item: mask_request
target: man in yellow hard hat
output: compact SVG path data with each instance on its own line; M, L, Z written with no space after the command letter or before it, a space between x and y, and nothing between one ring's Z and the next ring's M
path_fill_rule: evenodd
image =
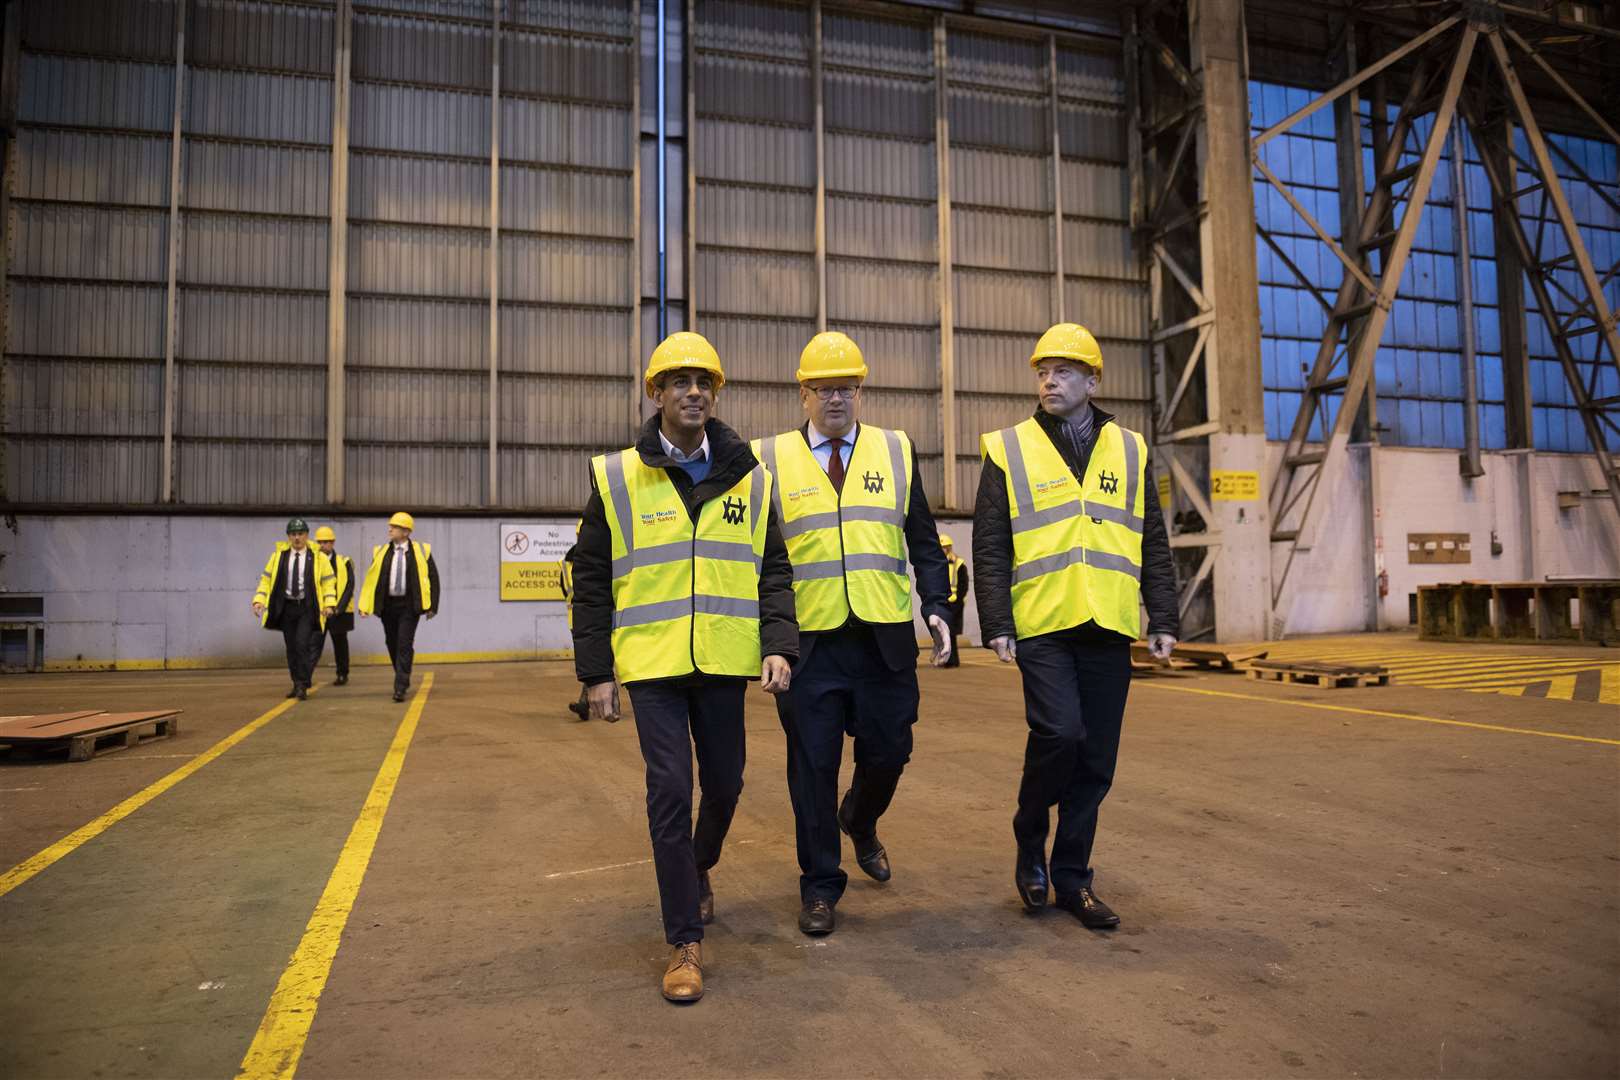
M817 334L802 351L797 375L806 424L755 444L755 451L775 478L775 505L792 564L799 633L799 656L789 693L777 699L787 743L788 784L795 815L801 898L799 929L808 936L832 933L848 877L841 867L841 830L851 837L858 867L880 883L892 876L887 850L877 837L877 821L889 806L912 749L912 727L918 715L917 642L913 625L913 592L906 561L915 569L923 616L934 637L936 666L950 657L946 564L908 435L859 422L861 388L869 369L856 343L840 332ZM838 777L846 731L854 736L854 771L850 789L839 800Z
M966 596L969 588L969 578L966 562L954 553L954 543L951 536L942 532L938 538L947 560L948 568L949 592L946 603L952 639L952 650L949 658L941 667L954 667L960 666L960 638L963 628Z
M408 512L397 512L389 520L389 543L375 546L359 598L359 612L363 618L375 613L380 615L394 672L393 701L402 703L409 688L414 656L414 641L419 619L424 616L431 620L437 615L441 594L438 573L429 544L413 540L414 519Z
M1029 733L1013 829L1016 843L1015 885L1028 910L1044 908L1051 887L1059 907L1072 912L1087 929L1112 929L1120 919L1095 893L1091 858L1100 805L1112 784L1131 673L1130 646L1140 633L1140 608L1145 600L1151 652L1167 659L1180 632L1175 573L1143 436L1119 425L1093 402L1103 372L1103 354L1091 333L1075 323L1059 323L1042 335L1030 358L1040 403L1032 419L982 437L983 466L975 510L973 544L981 635L1000 660L1019 664ZM1046 850L1050 808L1059 807L1049 867Z
M282 631L292 686L286 697L302 700L308 695L325 620L333 614L336 604L335 575L327 556L310 548L308 523L295 517L286 522L287 541L277 543L262 571L250 606L265 629Z
M790 566L770 505L772 479L743 440L712 415L725 376L715 349L699 334L679 331L653 351L643 382L658 411L644 425L635 446L591 459L591 492L574 551L574 631L577 677L587 686L591 718L618 720L618 683L629 691L646 772L648 819L666 939L673 951L660 988L670 1002L693 1002L703 995L703 936L715 906L708 872L716 865L743 785L745 681L758 677L769 694L786 691L798 646ZM695 830L692 819L694 748L702 787Z
M335 587L337 595L334 613L325 619L325 635L331 639L334 656L335 674L334 685L341 686L347 684L350 664L347 636L354 626L354 609L355 578L352 559L335 552L336 534L330 526L320 526L314 534L318 548L329 560L335 572ZM319 663L324 647L324 637L316 642L315 664Z

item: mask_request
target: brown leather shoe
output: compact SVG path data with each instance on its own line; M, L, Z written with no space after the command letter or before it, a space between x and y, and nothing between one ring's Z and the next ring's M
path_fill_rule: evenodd
M700 871L698 877L699 903L699 910L700 922L705 925L712 923L714 919L714 896L707 871Z
M699 1000L703 993L702 954L700 941L676 946L662 980L662 993L666 1000L677 1003L690 1003Z

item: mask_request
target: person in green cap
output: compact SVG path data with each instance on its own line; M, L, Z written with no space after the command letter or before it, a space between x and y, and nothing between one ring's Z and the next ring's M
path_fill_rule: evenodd
M262 571L251 605L263 628L282 631L292 687L286 697L303 700L307 695L327 619L336 612L336 574L328 555L309 546L309 527L302 518L291 518L286 525L287 540L276 544Z

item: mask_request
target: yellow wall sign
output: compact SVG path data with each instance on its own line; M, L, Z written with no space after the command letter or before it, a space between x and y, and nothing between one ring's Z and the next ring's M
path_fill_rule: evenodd
M1255 471L1211 470L1211 497L1215 500L1245 501L1258 499L1260 492L1260 475Z
M562 557L575 540L572 526L535 523L502 523L500 527L500 601L562 601L564 597L561 587Z
M1169 475L1161 473L1156 479L1157 493L1161 507L1169 507L1171 500L1171 479Z

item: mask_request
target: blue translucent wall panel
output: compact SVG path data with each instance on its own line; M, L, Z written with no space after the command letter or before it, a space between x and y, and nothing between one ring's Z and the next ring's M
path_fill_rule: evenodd
M1461 447L1463 439L1463 381L1454 198L1449 138L1430 190L1428 205L1374 364L1383 442L1393 445ZM1326 311L1262 240L1258 244L1263 372L1268 438L1287 438L1326 322ZM1494 249L1488 184L1471 141L1465 152L1482 444L1488 449L1506 446ZM1263 146L1262 158L1323 227L1339 240L1338 178L1331 109L1324 108ZM1341 265L1282 198L1258 173L1254 184L1257 220L1331 303L1344 273ZM1251 123L1257 133L1311 100L1312 91L1266 83L1250 82ZM1368 105L1362 104L1363 176L1374 177ZM1401 164L1414 160L1433 123L1428 117L1418 123ZM1320 438L1324 422L1331 425L1338 403L1330 400L1324 415L1314 417L1310 438ZM1342 358L1334 373L1343 374Z
M1620 175L1615 147L1601 141L1547 132L1546 140L1561 150L1592 179L1589 185L1557 151L1550 152L1586 247L1601 279L1620 263L1620 216L1599 194L1600 190L1611 201L1620 202ZM1529 355L1534 446L1543 450L1580 452L1589 449L1588 439L1573 404L1573 397L1547 330L1527 284L1527 351ZM1582 379L1596 398L1620 394L1620 378L1597 333L1587 333L1568 340ZM1519 209L1533 244L1541 237L1540 256L1550 262L1569 250L1551 208L1538 193L1522 196ZM1552 272L1559 286L1577 298L1586 295L1575 268L1567 264ZM1620 305L1620 273L1607 279L1604 293L1611 310ZM1552 291L1556 309L1567 314L1575 309L1572 300L1556 288ZM1531 178L1521 171L1514 184L1518 189L1531 185ZM1521 131L1517 140L1521 158L1531 159ZM1610 448L1620 450L1620 437L1610 433Z

